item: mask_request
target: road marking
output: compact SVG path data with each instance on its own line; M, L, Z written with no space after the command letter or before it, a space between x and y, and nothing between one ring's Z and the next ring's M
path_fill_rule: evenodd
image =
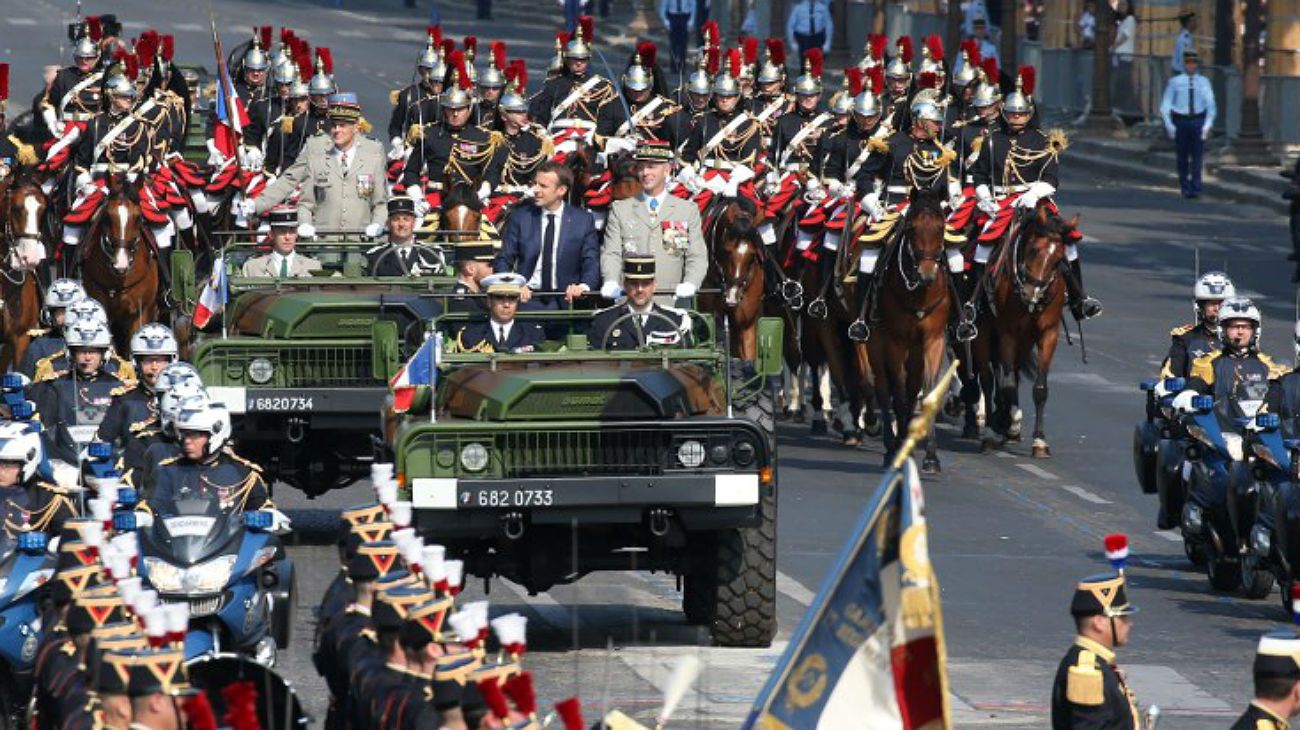
M1086 501L1096 504L1111 504L1111 501L1103 498L1081 487L1070 485L1062 485L1062 489L1071 493Z
M362 30L346 29L339 29L334 31L336 35L349 38L367 38L371 36L370 32Z
M776 578L776 587L778 591L805 607L809 606L815 597L815 594L801 583L783 572L778 571Z
M38 21L32 18L18 17L11 17L6 20L9 24L17 26L34 26L38 25Z
M1158 530L1153 532L1153 534L1162 539L1172 542L1180 542L1184 541L1180 533L1170 531Z
M1057 476L1033 464L1018 463L1016 466L1025 471L1040 478L1050 480L1058 480Z
M209 29L207 27L197 23L173 23L171 27L175 30L185 32L202 32Z
M998 458L1009 459L1013 459L1015 458L1014 454L1002 451L996 451L995 454Z

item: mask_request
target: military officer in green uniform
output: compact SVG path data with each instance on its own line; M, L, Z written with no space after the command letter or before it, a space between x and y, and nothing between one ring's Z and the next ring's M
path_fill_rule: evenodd
M1290 719L1300 713L1300 636L1290 630L1266 633L1259 641L1253 667L1254 697L1246 710L1229 730L1288 730Z
M1058 668L1051 694L1052 730L1077 730L1088 729L1137 730L1142 727L1135 699L1116 663L1115 649L1129 642L1133 615L1138 610L1128 602L1125 578L1122 573L1110 573L1086 578L1077 584L1071 604L1071 613L1075 619L1077 635Z

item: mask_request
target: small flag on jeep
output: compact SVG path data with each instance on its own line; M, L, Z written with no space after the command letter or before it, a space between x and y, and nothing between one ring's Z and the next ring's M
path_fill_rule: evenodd
M440 360L442 337L441 333L436 333L424 342L407 363L402 366L390 381L390 387L393 393L393 408L396 413L408 412L413 403L418 386L434 386L436 382L436 369Z
M193 316L193 323L196 328L201 329L205 328L214 316L222 312L228 299L228 290L225 269L224 256L219 256L214 260L212 272L200 295Z

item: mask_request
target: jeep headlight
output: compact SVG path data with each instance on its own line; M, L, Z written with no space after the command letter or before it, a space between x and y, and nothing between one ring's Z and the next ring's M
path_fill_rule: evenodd
M680 444L677 452L678 458L682 465L688 468L697 468L701 466L705 459L706 452L705 448L701 442L696 440L687 440Z
M745 440L738 440L733 447L733 457L737 465L743 467L747 467L753 464L756 460L756 447L751 441Z
M226 555L192 567L185 572L184 588L187 593L212 593L220 591L228 582L235 563L237 559L237 555Z
M467 471L474 472L479 472L486 468L488 461L488 453L486 447L479 443L471 443L462 448L460 455L460 460L462 465Z
M260 357L254 359L248 364L247 369L248 376L254 383L263 384L270 382L274 376L275 370L273 363L269 359Z
M144 557L144 562L149 581L157 591L167 593L175 593L183 590L185 571L158 558Z

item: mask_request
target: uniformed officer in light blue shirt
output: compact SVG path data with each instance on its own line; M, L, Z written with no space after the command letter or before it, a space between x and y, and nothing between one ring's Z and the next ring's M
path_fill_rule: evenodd
M818 0L802 0L792 7L787 23L786 33L790 45L798 48L799 57L802 58L805 51L814 48L820 48L825 53L829 53L833 29L833 21L828 7Z
M1197 27L1196 13L1192 11L1184 11L1177 16L1182 27L1176 37L1171 63L1172 69L1176 75L1184 72L1183 60L1186 51L1194 49L1195 45L1193 34Z
M672 60L672 70L680 73L686 62L690 29L695 26L696 0L658 0L658 14L669 34Z
M1160 108L1161 116L1168 134L1175 141L1178 174L1182 193L1187 198L1197 198L1201 189L1201 171L1204 142L1210 135L1217 112L1213 89L1209 79L1199 73L1199 55L1193 48L1184 52L1183 61L1185 72L1171 78L1165 90Z

